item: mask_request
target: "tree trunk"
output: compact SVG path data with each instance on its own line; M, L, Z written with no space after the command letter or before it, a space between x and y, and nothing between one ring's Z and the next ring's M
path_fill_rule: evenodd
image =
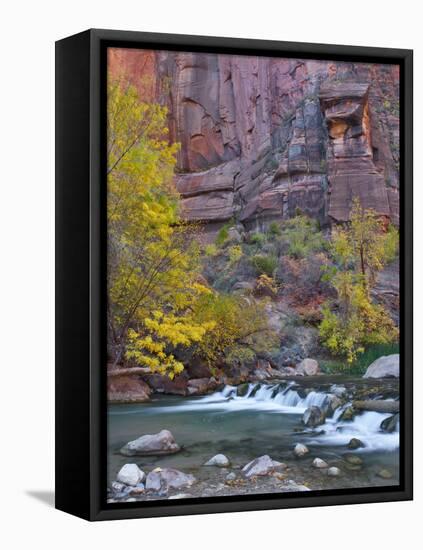
M110 377L125 375L140 374L146 375L147 374L153 374L148 367L127 367L125 368L109 368L107 371L107 375Z

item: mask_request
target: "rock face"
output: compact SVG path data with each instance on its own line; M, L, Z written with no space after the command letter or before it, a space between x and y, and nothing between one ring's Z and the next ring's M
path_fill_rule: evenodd
M180 448L175 441L173 436L169 430L161 430L159 433L151 435L144 435L135 440L128 442L125 446L121 448L120 453L126 456L131 456L140 455L140 456L172 454L178 452Z
M394 355L384 356L379 358L375 361L367 368L366 372L362 378L399 378L399 354L392 354Z
M188 219L208 222L217 229L222 222L234 217L250 228L276 218L292 216L297 208L323 221L343 221L348 220L352 197L359 196L366 207L373 207L381 215L398 223L399 138L399 68L392 65L385 65L163 51L111 49L109 53L109 70L112 75L126 77L138 88L141 98L167 105L170 140L181 143L177 166L176 185L182 196L183 209Z

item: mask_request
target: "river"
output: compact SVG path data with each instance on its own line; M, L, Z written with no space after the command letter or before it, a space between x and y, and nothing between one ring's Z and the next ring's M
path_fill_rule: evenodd
M328 392L310 390L305 396L294 383L250 384L244 396L237 396L237 387L227 386L221 391L205 396L189 398L185 397L156 395L149 403L109 406L108 419L108 465L109 483L114 480L119 469L127 462L136 462L145 472L158 467L172 467L194 475L205 482L209 476L213 484L220 476L217 468L206 468L202 465L216 453L224 453L232 461L232 469L237 470L256 457L266 454L289 465L291 475L295 480L315 489L385 485L399 484L399 426L392 434L380 430L381 422L391 415L374 412L363 412L350 421L341 421L340 417L346 405L336 410L333 416L318 428L305 430L301 423L302 416L307 407L316 405L324 409L328 399ZM182 449L179 453L167 456L129 458L119 454L119 449L126 443L144 434L156 433L165 428L170 430ZM314 457L318 457L333 465L340 466L345 474L338 478L329 478L310 466ZM363 448L353 451L364 461L361 467L353 467L345 462L348 441L356 437L364 444ZM311 450L307 459L295 460L292 451L297 442L305 444ZM382 479L378 473L387 467L392 474L390 479Z

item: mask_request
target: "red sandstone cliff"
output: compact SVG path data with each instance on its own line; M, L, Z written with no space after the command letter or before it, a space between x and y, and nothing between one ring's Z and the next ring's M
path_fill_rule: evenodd
M187 218L216 224L234 217L248 227L268 220L292 215L297 208L323 221L348 219L352 198L358 195L364 205L397 222L398 218L399 146L399 74L397 66L306 60L123 49L114 49L109 52L109 73L129 78L147 101L156 101L168 105L170 138L182 143L177 166L176 182Z

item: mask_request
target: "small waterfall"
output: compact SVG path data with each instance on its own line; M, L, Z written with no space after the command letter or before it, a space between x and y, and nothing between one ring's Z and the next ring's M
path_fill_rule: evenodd
M268 384L252 383L240 394L236 386L226 386L220 391L210 395L201 398L196 402L205 403L220 403L225 402L240 406L264 408L272 408L276 410L287 409L297 409L293 412L300 414L305 411L308 407L315 406L326 409L329 402L328 394L323 392L310 391L306 396L302 397L297 390L292 387L294 383L282 384Z

